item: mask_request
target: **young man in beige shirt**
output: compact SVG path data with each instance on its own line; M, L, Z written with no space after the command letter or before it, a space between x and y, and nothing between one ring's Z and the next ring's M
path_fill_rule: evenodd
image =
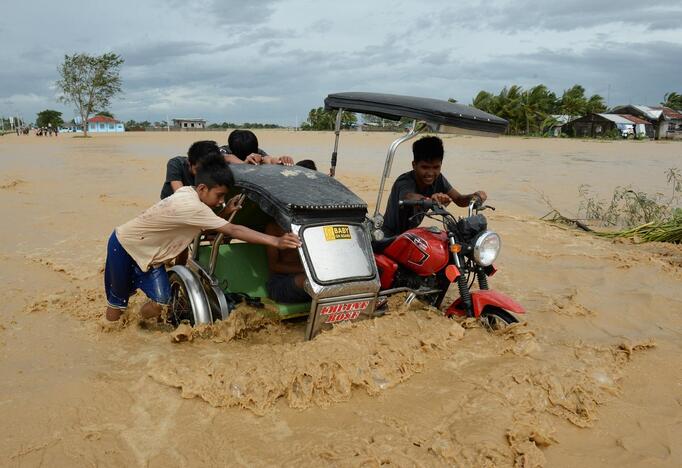
M224 197L234 182L230 169L222 158L208 157L213 162L202 166L196 174L196 187L183 186L173 194L154 205L132 220L116 228L110 236L105 271L105 288L108 304L105 315L108 321L117 321L127 307L129 298L137 289L141 289L151 301L141 307L140 314L144 319L161 315L162 306L169 303L171 291L164 263L175 257L187 248L197 234L204 230L215 230L233 238L283 249L292 249L300 246L300 241L294 233L287 233L280 237L276 237L257 232L243 226L231 224L215 214L211 209L223 203ZM220 155L219 147L207 147L208 152ZM238 208L230 204L226 209L228 214Z

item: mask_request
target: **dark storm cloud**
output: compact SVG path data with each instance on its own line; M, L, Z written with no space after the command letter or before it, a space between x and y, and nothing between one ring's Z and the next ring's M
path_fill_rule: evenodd
M681 42L666 32L681 25L680 7L661 2L641 3L625 0L617 4L580 0L555 3L525 0L474 2L433 1L427 9L413 3L349 1L342 5L304 0L275 1L159 0L156 4L140 3L132 20L111 12L106 21L88 21L83 28L64 33L79 12L54 7L54 24L61 24L58 35L46 25L30 29L28 6L19 8L13 19L0 17L0 26L16 35L31 29L14 45L0 42L0 113L17 110L33 117L38 110L54 107L71 114L70 106L60 106L55 97L56 70L65 53L82 52L97 54L111 50L122 55L126 61L122 69L124 95L116 98L111 110L124 119L159 120L167 114L203 117L213 121L271 121L291 124L297 115L302 120L310 108L320 106L326 93L342 91L373 91L457 99L467 104L481 88L497 92L503 86L516 83L528 87L542 82L558 93L576 83L584 85L590 93L611 91L611 99L657 102L666 91L679 91ZM133 8L128 0L121 0L124 8Z
M568 48L555 50L543 49L536 52L496 58L473 65L464 65L465 75L485 77L481 82L481 89L496 92L503 86L518 84L528 87L540 83L547 84L553 90L559 93L576 83L586 86L589 92L598 92L606 97L606 90L610 88L612 93L611 103L626 103L630 101L641 104L657 104L663 97L664 92L679 89L680 79L682 75L682 61L669 59L682 56L682 44L665 42L642 43L605 43L593 46L582 52L576 52Z
M216 51L216 46L202 42L186 41L168 41L166 42L161 42L138 44L126 44L116 49L118 53L125 58L125 64L129 66L148 66L191 55L205 55L210 54Z
M214 0L211 4L209 10L218 24L237 29L242 28L247 29L257 24L267 22L274 12L274 8L278 0L252 0L248 1L238 0Z
M514 0L498 5L483 1L474 6L456 11L443 12L440 16L441 24L455 24L473 29L487 27L502 31L547 30L558 31L570 31L581 28L589 28L615 24L622 24L628 26L639 26L649 30L682 28L682 5L664 0L653 0L645 2L638 0L621 0L615 2L583 0L552 2L533 0Z

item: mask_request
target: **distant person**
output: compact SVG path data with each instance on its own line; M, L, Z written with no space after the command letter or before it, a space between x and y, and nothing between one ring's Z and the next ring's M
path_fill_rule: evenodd
M452 202L461 207L466 207L473 198L477 197L482 201L487 200L487 195L483 190L467 195L463 195L453 188L448 181L441 173L441 169L444 152L442 140L434 136L427 136L415 141L412 147L413 153L412 170L399 176L394 183L388 200L382 229L386 237L398 235L410 229L417 227L422 222L424 215L418 207L399 207L399 200L414 200L431 199L443 205L447 205Z
M161 191L160 198L164 199L170 196L176 191L184 186L191 186L195 185L195 176L204 158L218 157L220 160L220 154L211 156L211 149L216 148L218 144L214 141L206 140L196 142L191 145L186 156L177 156L172 158L167 162L166 177Z
M252 131L236 129L232 131L228 137L228 144L220 147L226 156L226 162L233 164L241 164L245 163L258 165L261 164L274 164L293 165L293 159L288 156L272 157L259 147L258 139Z
M232 174L224 159L200 166L195 177L195 186L181 186L174 194L158 202L132 220L117 227L109 238L104 276L107 305L105 317L109 321L117 321L128 306L129 297L139 288L151 299L140 308L140 315L143 319L159 317L164 306L170 302L171 290L164 264L187 248L196 236L203 230L216 230L230 237L257 244L263 244L278 249L296 249L302 244L294 233L286 233L277 238L242 226L230 223L215 214L211 209L222 203L226 194L233 185L234 181ZM212 150L205 146L204 151L220 154L215 144ZM228 210L235 210L237 206L230 206Z

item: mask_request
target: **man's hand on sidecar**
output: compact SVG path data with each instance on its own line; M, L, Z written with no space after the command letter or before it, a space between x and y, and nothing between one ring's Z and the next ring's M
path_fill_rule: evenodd
M292 157L284 155L283 155L278 158L279 159L278 164L284 165L287 166L292 166L294 165L294 161Z
M262 159L263 159L261 155L256 153L252 153L246 157L244 162L248 164L256 165L260 165L262 163Z
M276 247L281 250L288 249L292 249L297 248L301 246L301 242L299 238L296 234L292 233L285 233L285 234L277 238Z
M242 195L235 195L227 201L224 210L220 214L221 216L226 218L236 211L238 211L241 207Z

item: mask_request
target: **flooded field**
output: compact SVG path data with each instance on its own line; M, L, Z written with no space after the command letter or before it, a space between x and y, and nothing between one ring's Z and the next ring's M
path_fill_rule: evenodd
M302 341L305 323L277 323L261 319L250 309L241 309L227 322L196 331L188 341L175 342L165 326L141 326L133 306L126 324L104 329L100 319L105 306L101 276L109 232L158 200L168 158L185 152L193 141L212 138L224 145L227 133L133 133L88 139L4 136L0 138L0 291L3 299L0 312L0 458L3 466L317 466L324 464L343 466L680 466L682 462L682 247L658 244L640 246L605 240L538 221L549 210L543 196L568 216L576 214L579 187L585 184L606 197L616 186L632 184L651 193L666 190L665 169L682 166L682 143L659 142L606 142L554 139L445 137L444 173L460 192L484 189L497 210L488 215L490 226L502 236L503 248L492 285L522 303L528 310L524 323L503 333L492 334L471 323L456 323L416 304L406 309L395 300L387 317L339 327L309 342ZM355 132L342 135L339 151L338 177L368 202L372 211L387 146L397 135ZM326 171L334 134L257 130L262 148L271 153L313 159ZM411 168L408 144L398 151L392 176Z

